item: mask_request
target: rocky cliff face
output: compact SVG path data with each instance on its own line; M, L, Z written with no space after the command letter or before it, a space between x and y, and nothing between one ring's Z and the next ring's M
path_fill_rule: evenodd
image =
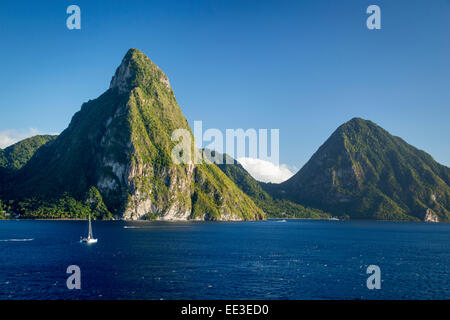
M15 178L15 193L25 197L53 197L68 193L78 199L83 199L91 187L97 188L109 210L117 217L128 219L140 219L145 218L171 220L243 220L264 218L264 213L214 165L174 164L171 158L171 150L178 143L171 140L172 132L176 129L185 129L193 137L187 121L177 103L167 76L146 56L138 50L130 48L112 79L109 90L98 98L84 104L79 112L75 114L68 128L47 148L40 149Z
M435 223L439 222L439 218L431 209L427 209L426 212L424 219L425 222L431 222Z
M394 220L435 220L448 221L450 217L450 169L437 163L431 156L398 138L391 135L385 130L370 121L354 118L337 129L331 136L318 150L299 172L287 181L279 185L269 185L264 188L278 197L286 197L302 204L320 208L337 215L348 215L352 218Z

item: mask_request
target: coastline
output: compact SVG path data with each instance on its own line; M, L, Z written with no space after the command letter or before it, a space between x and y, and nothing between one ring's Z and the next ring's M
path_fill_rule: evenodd
M97 222L100 221L111 221L134 222L140 223L143 222L159 222L180 223L184 222L189 223L193 222L200 223L223 222L256 222L288 220L322 221L351 222L349 221L384 222L411 223L442 224L448 224L448 221L431 222L416 220L384 220L362 219L332 219L310 218L294 218L290 217L276 218L272 217L264 220L216 220L212 221L206 220L162 220L158 219L148 220L138 220L116 219L106 219L92 220ZM33 219L29 218L23 218L19 219L0 219L0 223L3 221L88 221L88 219L72 218L37 218Z

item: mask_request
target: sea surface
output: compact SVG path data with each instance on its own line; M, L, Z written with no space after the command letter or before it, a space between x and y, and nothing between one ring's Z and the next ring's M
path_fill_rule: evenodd
M94 236L99 239L98 243L89 245L79 243L80 237L86 235L87 223L83 221L0 221L0 299L450 299L450 224L434 224L395 222L280 220L255 222L189 222L183 223L153 222L93 221ZM66 285L67 267L75 264L81 269L81 289L69 290ZM369 290L365 283L369 276L366 272L369 265L379 265L381 272L381 289Z

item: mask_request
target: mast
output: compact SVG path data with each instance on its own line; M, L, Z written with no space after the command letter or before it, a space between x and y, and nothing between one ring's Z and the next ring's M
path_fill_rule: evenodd
M89 239L93 238L92 231L91 222L90 213L89 215L89 228L88 239Z

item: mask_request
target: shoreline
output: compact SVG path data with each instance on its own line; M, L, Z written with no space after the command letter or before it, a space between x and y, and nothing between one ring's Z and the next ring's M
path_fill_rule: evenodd
M309 218L290 218L285 217L281 218L268 218L264 220L216 220L212 221L200 220L161 220L157 219L151 220L132 220L118 219L92 220L97 222L101 221L130 222L135 222L139 223L148 222L152 222L187 223L195 222L198 223L225 222L258 222L271 221L294 220L317 221L325 221L348 222L353 222L351 221L360 222L364 221L367 222L386 222L409 223L415 223L438 224L446 224L450 223L449 221L431 222L411 220L382 220L360 219L331 219ZM34 219L28 218L24 218L20 219L0 219L0 223L3 221L88 221L88 219L74 218L38 218Z

